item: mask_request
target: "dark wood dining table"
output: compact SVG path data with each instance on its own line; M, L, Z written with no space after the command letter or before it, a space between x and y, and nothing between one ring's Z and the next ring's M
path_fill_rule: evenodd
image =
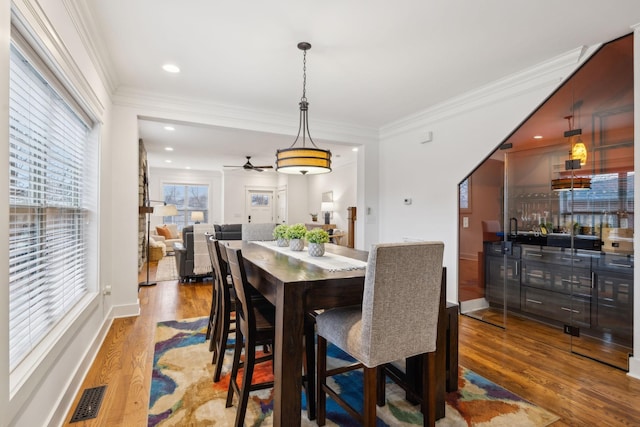
M274 361L274 393L273 426L292 426L301 424L301 404L303 349L303 334L305 314L312 310L334 308L362 303L364 284L365 270L330 271L255 243L235 240L237 241L220 241L223 245L242 249L248 281L276 307L276 325L274 351L277 356ZM325 244L326 252L332 253L363 261L367 260L368 252L331 244ZM444 394L440 400L444 407Z

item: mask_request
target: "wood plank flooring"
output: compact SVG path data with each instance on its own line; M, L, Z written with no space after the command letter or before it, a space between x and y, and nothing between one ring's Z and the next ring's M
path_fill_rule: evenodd
M640 381L629 377L624 372L570 353L519 334L512 333L465 316L460 317L460 364L474 371L562 417L554 426L640 426ZM140 289L141 316L133 318L115 319L106 339L88 374L64 425L80 427L109 426L146 426L152 363L155 325L159 321L209 315L212 282L180 284L175 280ZM107 389L98 417L91 420L68 424L83 389L105 384ZM152 281L156 267L151 263Z

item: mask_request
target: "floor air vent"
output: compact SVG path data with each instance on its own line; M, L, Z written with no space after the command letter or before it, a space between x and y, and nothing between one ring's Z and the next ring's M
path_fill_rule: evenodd
M69 423L77 422L94 418L97 416L106 388L106 385L96 387L84 390L77 407Z

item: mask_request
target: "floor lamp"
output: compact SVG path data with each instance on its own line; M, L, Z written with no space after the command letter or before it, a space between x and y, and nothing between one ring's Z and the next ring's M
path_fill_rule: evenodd
M138 286L151 286L156 285L157 282L152 282L149 280L150 272L149 260L150 254L150 215L159 216L174 216L178 214L176 205L170 204L169 205L163 201L157 201L164 204L152 207L148 205L151 202L157 202L152 200L147 200L144 207L140 207L140 212L144 212L147 216L147 231L146 254L146 281L140 282Z

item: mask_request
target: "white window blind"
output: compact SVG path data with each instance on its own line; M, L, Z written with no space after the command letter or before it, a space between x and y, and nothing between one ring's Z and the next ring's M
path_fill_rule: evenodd
M95 199L95 185L85 185L96 180L86 178L84 171L97 168L93 163L95 148L90 146L90 128L68 105L16 47L12 45L10 63L10 97L9 101L10 125L10 166L9 282L10 300L9 310L10 366L11 372L25 357L87 292L88 231L88 217Z

